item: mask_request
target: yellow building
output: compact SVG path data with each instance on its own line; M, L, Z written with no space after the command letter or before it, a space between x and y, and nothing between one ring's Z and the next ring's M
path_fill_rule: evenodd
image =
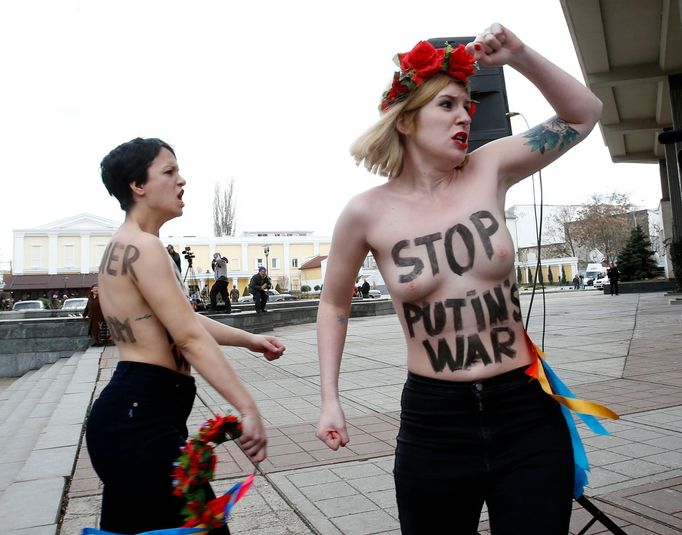
M95 281L101 259L110 239L121 223L85 213L34 228L14 230L12 277L4 289L15 293L15 299L26 293L35 298L43 292L65 288L81 294ZM188 286L195 283L199 290L211 285L214 277L211 267L211 261L215 252L228 259L228 276L231 288L236 286L242 296L251 277L261 265L267 267L274 287L278 285L283 290L299 290L302 283L301 266L314 257L328 254L331 238L314 236L311 231L262 231L258 232L245 232L240 236L216 237L160 237L164 245L172 244L181 257L182 276Z

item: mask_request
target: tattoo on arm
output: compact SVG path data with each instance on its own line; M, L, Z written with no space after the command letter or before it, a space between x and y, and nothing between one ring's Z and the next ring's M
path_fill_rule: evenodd
M538 150L543 155L545 151L557 149L561 150L565 148L576 141L579 136L579 132L562 119L556 116L551 119L530 129L522 135L530 140L526 144L531 146L531 152Z
M137 318L135 318L135 321L143 320L147 319L152 318L152 315L150 314L146 314Z
M341 314L337 316L337 322L341 324L346 324L348 320L348 317L345 315Z

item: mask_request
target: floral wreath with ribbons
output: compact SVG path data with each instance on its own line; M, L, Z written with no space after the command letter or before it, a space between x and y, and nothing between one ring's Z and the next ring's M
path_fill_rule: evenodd
M213 479L217 460L214 450L216 445L239 438L242 434L242 423L235 415L229 414L224 416L219 415L203 423L197 435L187 441L174 465L173 478L174 495L185 499L186 503L182 511L186 521L183 527L199 527L214 528L219 527L227 522L232 506L244 495L253 482L254 473L245 482L237 484L224 495L208 502L204 485Z
M383 94L380 105L380 109L383 113L396 103L405 99L428 79L436 74L441 73L466 84L468 78L474 74L477 67L474 57L466 51L465 47L462 43L456 47L448 44L443 48L437 48L428 41L419 41L410 52L397 54L393 60L401 70L395 72L390 86ZM472 116L476 106L472 102L469 112Z
M223 495L210 501L205 491L205 484L213 479L217 460L214 450L216 445L239 438L242 434L242 423L236 416L229 414L224 416L218 415L202 424L197 435L187 440L174 464L172 475L173 479L173 495L184 498L186 502L182 512L186 522L179 528L162 529L137 535L206 535L210 530L226 524L230 516L232 508L246 493L254 482L256 470L243 481L235 484ZM92 528L85 528L80 535L116 535L108 532Z

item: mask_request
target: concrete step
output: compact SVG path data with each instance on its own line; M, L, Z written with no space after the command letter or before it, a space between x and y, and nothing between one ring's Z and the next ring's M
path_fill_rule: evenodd
M27 420L31 418L39 418L44 415L44 407L39 407L45 398L50 399L66 387L64 383L65 377L60 377L66 359L61 359L53 364L43 366L26 381L21 389L14 391L10 397L6 400L0 415L0 439L10 439L18 431L24 428Z
M84 352L78 352L49 366L34 382L27 381L32 391L41 392L42 396L26 396L19 412L29 415L23 418L24 426L16 428L15 436L3 438L13 451L12 461L0 463L0 525L3 533L12 534L29 533L56 534L64 491L72 475L85 420L99 372L99 359L102 348L92 348ZM23 405L31 405L30 411Z
M32 370L20 377L15 379L10 385L6 386L0 394L0 426L4 423L7 418L21 402L24 397L30 392L37 378L33 377L37 374L39 376L46 372L42 369Z
M9 485L13 483L33 450L40 435L47 424L57 404L59 398L66 388L70 379L69 373L73 371L73 367L69 367L64 370L67 359L61 359L53 364L44 366L30 377L23 389L16 392L17 397L9 400L7 410L12 409L0 426L0 439L3 443L3 454L0 465L0 493L4 492Z

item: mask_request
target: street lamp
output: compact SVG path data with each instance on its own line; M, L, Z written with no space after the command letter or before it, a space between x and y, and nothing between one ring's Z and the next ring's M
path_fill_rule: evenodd
M268 258L270 250L270 249L269 245L265 244L263 249L265 257L266 263L265 261L265 265L267 272L268 274L269 272L269 267Z
M69 278L68 276L64 276L64 289L63 296L67 295L67 285Z

